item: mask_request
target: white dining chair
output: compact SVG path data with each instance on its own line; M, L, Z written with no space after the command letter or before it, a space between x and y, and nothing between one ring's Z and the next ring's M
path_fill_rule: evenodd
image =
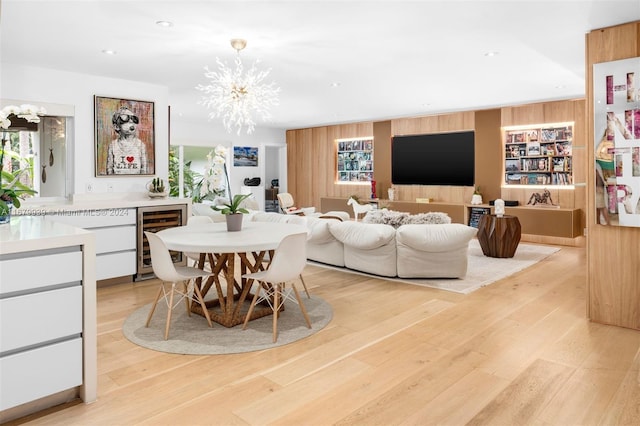
M280 243L274 253L273 258L268 269L243 275L243 278L252 279L258 281L258 289L256 290L243 325L243 331L247 326L257 302L267 301L273 312L273 342L277 342L277 323L281 308L287 300L294 301L299 307L309 328L311 328L311 323L304 304L296 287L294 281L299 278L306 264L306 243L307 237L306 233L287 235ZM291 296L292 291L296 298ZM286 287L290 282L290 288Z
M193 267L187 266L177 266L174 264L170 254L160 237L148 231L144 232L149 244L153 272L161 282L155 299L150 310L145 326L148 327L155 311L157 305L161 297L166 302L168 311L166 321L164 339L168 340L172 311L184 298L189 317L191 313L189 302L191 300L198 302L201 306L209 326L213 326L202 295L199 288L195 283L196 278L208 278L212 273ZM165 288L167 283L171 283L171 289ZM174 302L174 295L178 294L178 300ZM182 283L182 289L177 288L178 283Z
M213 223L213 219L209 216L197 215L199 216L190 216L187 220L187 226L202 224ZM199 266L200 253L190 252L183 253L186 255L189 262L192 266L197 267ZM210 266L208 260L205 256L205 264L203 269L211 268L211 264Z

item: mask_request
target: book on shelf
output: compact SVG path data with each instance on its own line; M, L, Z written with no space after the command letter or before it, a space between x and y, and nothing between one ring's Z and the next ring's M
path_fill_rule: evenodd
M541 150L539 142L528 142L527 145L527 155L530 156L540 155Z
M482 215L490 214L492 212L491 211L490 207L471 207L469 219L469 226L476 228L478 227L479 220Z

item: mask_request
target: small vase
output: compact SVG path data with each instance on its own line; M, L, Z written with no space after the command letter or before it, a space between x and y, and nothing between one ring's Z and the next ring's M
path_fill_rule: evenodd
M479 205L483 203L482 196L483 195L478 194L474 194L472 195L471 204L474 205Z
M240 231L242 227L243 214L241 213L235 213L233 214L227 214L226 217L227 231L231 232Z

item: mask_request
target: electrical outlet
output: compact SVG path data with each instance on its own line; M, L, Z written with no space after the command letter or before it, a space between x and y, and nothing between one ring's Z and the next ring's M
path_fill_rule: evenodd
M93 187L92 183L87 183L86 186L86 192L91 192L93 191Z

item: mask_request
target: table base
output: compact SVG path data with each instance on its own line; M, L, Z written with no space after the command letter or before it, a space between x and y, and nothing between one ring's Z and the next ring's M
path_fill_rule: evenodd
M200 289L203 297L214 288L217 294L217 299L204 301L210 318L217 323L229 328L244 323L253 295L250 291L254 281L250 279L243 279L237 281L234 274L235 270L236 254L232 253L211 254L201 254L198 265L201 269L205 266L205 257L212 266L212 275L204 282L196 282ZM250 272L256 272L264 269L263 260L267 252L253 252L251 258L245 253L237 253L240 260L240 275ZM250 318L251 321L274 313L266 301L263 305L256 306ZM205 316L203 309L198 303L191 302L191 312ZM226 283L221 284L220 277L223 277ZM270 252L271 259L274 251Z

